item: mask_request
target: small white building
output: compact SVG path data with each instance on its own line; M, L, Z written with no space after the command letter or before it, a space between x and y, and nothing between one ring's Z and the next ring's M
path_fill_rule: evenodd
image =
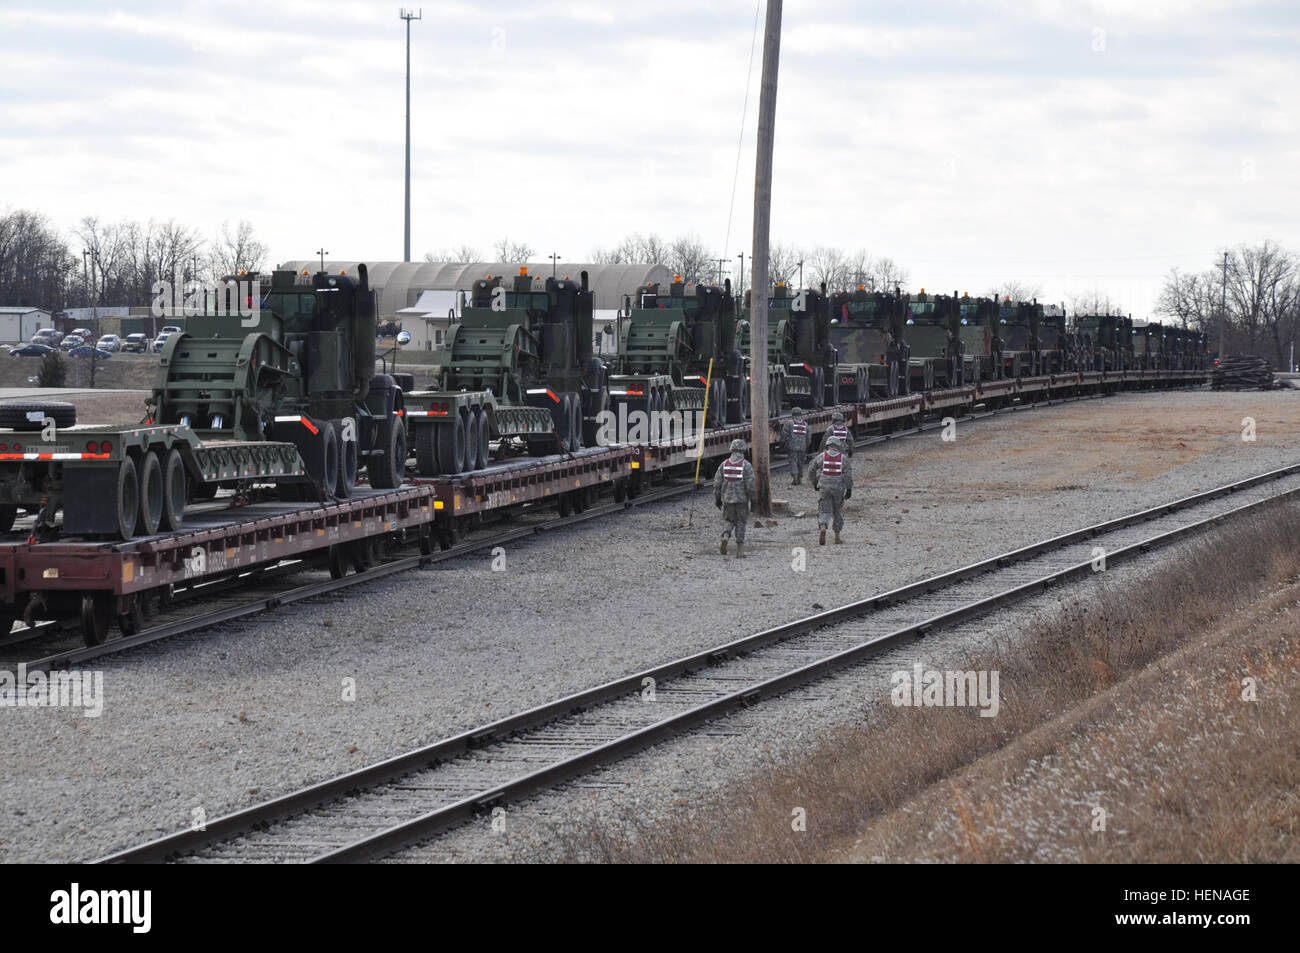
M41 328L53 328L52 313L38 308L23 306L0 306L0 341L8 343L27 343Z

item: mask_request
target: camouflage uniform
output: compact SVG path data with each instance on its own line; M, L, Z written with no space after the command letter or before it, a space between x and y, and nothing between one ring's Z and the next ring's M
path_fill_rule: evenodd
M826 449L829 442L833 437L840 440L842 452L847 456L851 457L853 452L853 442L851 432L846 424L842 413L837 412L833 414L831 425L823 434L822 451Z
M756 502L756 482L752 465L744 456L745 446L743 440L732 440L730 456L722 462L715 473L714 488L715 505L722 509L725 528L721 537L720 552L725 555L728 548L728 540L734 530L737 546L737 557L743 556L743 546L750 503Z
M824 544L828 524L833 524L836 544L841 542L840 533L844 524L842 509L844 500L851 496L852 486L851 460L849 454L840 452L840 441L831 436L827 441L827 447L815 457L809 469L809 478L819 495L818 519L819 525L819 544Z
M792 413L792 418L784 423L781 434L781 442L791 459L792 475L791 486L801 484L803 471L807 464L807 455L809 435L802 408L795 407Z

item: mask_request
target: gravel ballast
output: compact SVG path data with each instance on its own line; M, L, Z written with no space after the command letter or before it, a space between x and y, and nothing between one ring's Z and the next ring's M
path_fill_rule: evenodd
M1227 394L1199 392L1114 397L1012 414L959 427L955 443L944 443L937 431L859 451L843 546L816 546L814 495L809 487L788 489L783 473L773 474L775 495L790 499L791 514L750 532L749 559L724 559L717 554L719 522L709 494L667 502L509 545L502 561L486 553L226 626L104 661L103 716L56 708L0 710L6 776L0 784L0 860L86 860L190 824L197 809L212 817L630 672L1073 528L1300 460L1300 401L1293 392ZM513 818L507 839L462 834L401 859L544 857L547 840L580 812L670 805L753 768L757 757L806 743L833 722L862 713L861 689L831 690L832 681L720 723L705 735L672 743L616 769L635 779L576 784L532 822ZM734 738L746 719L766 719L778 705L786 706L758 742ZM1256 441L1241 440L1244 417L1254 417ZM795 546L806 549L807 572L794 572ZM355 701L344 700L347 679L355 685ZM993 619L976 632L998 631Z

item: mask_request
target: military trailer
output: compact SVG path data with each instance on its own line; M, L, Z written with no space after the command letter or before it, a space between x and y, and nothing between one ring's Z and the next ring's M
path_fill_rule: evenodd
M928 295L923 288L919 294L909 296L907 307L906 338L911 350L909 361L909 389L913 391L963 386L965 372L964 345L960 337L961 315L959 300L956 296Z
M743 362L735 344L734 302L729 279L723 287L686 283L677 275L664 294L657 283L641 286L633 297L625 298L624 313L619 315L617 351L608 381L612 410L622 405L653 415L654 411L697 414L707 409L706 427L739 422L748 418L748 386L743 377Z
M964 350L963 357L965 367L964 376L967 382L977 383L982 379L990 380L1000 378L1003 370L1000 311L996 300L981 297L972 299L968 293L962 296L959 303L961 317L960 336Z
M487 467L491 441L520 443L534 456L575 450L596 444L600 414L610 408L605 366L593 353L593 301L585 271L577 283L568 278L535 278L524 269L508 283L498 275L475 280L460 321L450 329L438 389L405 393L405 419L411 432L419 475L459 474Z
M804 289L793 293L784 282L778 281L768 302L768 341L769 407L775 415L784 407L820 408L835 401L835 372L837 357L830 343L830 310L825 290ZM737 326L737 345L744 360L748 361L750 353L750 300L751 290L746 292L746 303Z
M836 382L834 402L862 403L873 397L892 397L908 393L909 385L908 365L910 349L905 340L906 304L900 293L868 292L861 283L854 292L838 292L830 297L830 343L836 349L838 364L834 378Z
M1039 325L1041 309L1035 302L1012 302L1008 295L1001 304L999 321L1002 328L1003 348L1003 376L1013 378L1039 375Z
M1041 374L1057 374L1076 370L1079 362L1078 345L1075 336L1067 326L1065 308L1056 304L1040 305L1035 301L1038 319L1038 366Z
M1127 369L1126 357L1131 352L1131 342L1122 316L1107 314L1075 315L1074 322L1075 333L1082 339L1084 351L1081 369L1096 372L1112 372Z
M181 528L187 502L214 497L219 487L247 488L258 483L275 483L283 499L318 500L349 497L361 467L375 488L396 487L403 481L406 456L399 392L388 378L374 375L375 299L363 264L357 277L277 271L271 277L271 291L245 315L222 306L188 318L184 331L170 336L162 350L144 422L132 427L78 426L70 404L7 404L0 414L0 527L10 530L19 509L37 514L33 534L42 540L62 535L129 539Z

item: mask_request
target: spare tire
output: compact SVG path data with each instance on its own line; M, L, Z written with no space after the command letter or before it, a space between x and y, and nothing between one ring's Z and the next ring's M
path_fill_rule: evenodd
M38 431L42 429L47 418L52 418L58 427L73 427L76 423L76 410L74 405L62 402L0 402L0 426L22 431Z

